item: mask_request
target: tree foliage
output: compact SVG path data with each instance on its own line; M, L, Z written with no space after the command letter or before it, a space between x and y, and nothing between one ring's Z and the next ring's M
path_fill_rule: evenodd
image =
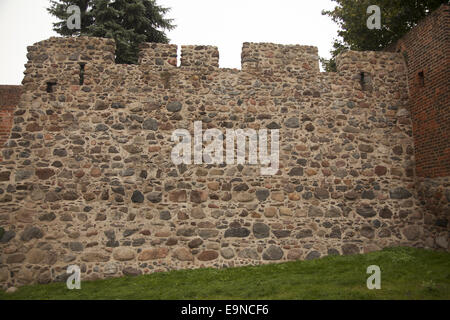
M157 5L155 0L50 0L50 6L47 10L60 20L54 24L53 30L64 36L90 36L112 38L116 41L116 63L137 63L139 50L139 44L143 42L151 42L168 43L169 41L165 33L166 30L174 29L173 20L164 17L170 9L163 7ZM80 8L81 14L81 30L74 29L70 30L67 26L67 21L71 14L66 12L70 5L76 5Z
M332 11L322 11L322 14L330 17L339 27L338 38L334 40L331 52L332 57L330 60L320 59L326 71L336 71L335 59L338 54L346 50L366 51L364 50L376 51L382 49L398 40L426 16L448 0L339 0L332 0L338 4ZM381 29L376 29L370 30L367 26L367 20L371 14L367 14L367 8L371 5L378 5L381 10Z

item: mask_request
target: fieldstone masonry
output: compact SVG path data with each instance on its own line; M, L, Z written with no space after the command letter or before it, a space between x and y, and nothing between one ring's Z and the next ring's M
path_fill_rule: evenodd
M317 258L328 255L363 253L394 245L448 247L448 222L434 228L424 228L424 209L417 198L414 173L414 147L408 101L407 70L402 54L383 52L346 52L338 58L338 73L320 73L316 47L244 43L242 55L242 70L219 69L217 48L208 46L182 46L181 67L177 67L177 49L176 45L146 44L142 46L139 66L114 64L115 42L109 39L81 38L51 38L29 47L23 94L14 114L14 124L0 164L0 284L4 287L65 280L67 265L78 264L82 271L82 280L149 273L184 268L215 267L219 268ZM203 129L280 129L280 169L275 176L260 176L260 165L174 165L169 157L172 149L171 134L176 129L188 129L192 134L194 121L203 121Z

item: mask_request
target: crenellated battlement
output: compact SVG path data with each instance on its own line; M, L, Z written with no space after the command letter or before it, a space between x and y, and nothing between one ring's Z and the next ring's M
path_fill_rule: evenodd
M53 37L28 47L28 59L26 75L24 84L36 80L33 76L33 67L48 69L48 74L53 74L55 78L60 78L61 71L77 72L80 64L101 65L107 65L114 64L115 54L115 40L108 39L87 37L69 38ZM318 48L313 46L291 45L285 45L269 43L247 43L243 44L241 58L241 72L273 74L286 73L294 76L304 74L320 74ZM196 45L181 45L181 65L177 68L178 46L174 44L148 43L143 43L140 47L138 66L160 70L172 70L176 68L206 71L213 71L219 68L219 50L216 46ZM398 71L403 72L403 67L399 67L403 62L403 58L400 54L383 52L353 52L349 51L340 55L337 60L338 72L342 74L365 72L372 73L384 66L386 72ZM390 59L395 55L395 59Z
M244 43L241 56L241 60L242 70L248 72L268 72L283 72L296 73L303 72L320 73L319 62L318 48L312 46L290 45L284 45L269 43Z

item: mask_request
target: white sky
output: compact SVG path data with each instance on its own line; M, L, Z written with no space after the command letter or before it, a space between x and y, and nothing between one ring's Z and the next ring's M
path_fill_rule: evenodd
M334 3L330 0L172 0L156 0L159 5L172 8L167 17L175 19L176 28L168 33L171 43L182 45L186 44L215 45L219 47L220 57L220 66L228 68L240 68L240 56L243 42L271 42L283 44L292 44L313 45L318 47L320 56L329 57L332 41L337 33L337 27L328 17L320 15L323 9L330 9L334 7ZM24 65L27 61L26 56L26 47L44 39L57 35L52 29L52 23L56 19L46 12L50 0L0 0L0 41L2 45L0 51L0 84L20 84L23 77Z

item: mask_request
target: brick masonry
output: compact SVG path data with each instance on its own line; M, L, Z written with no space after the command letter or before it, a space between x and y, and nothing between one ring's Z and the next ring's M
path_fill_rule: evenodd
M408 68L409 98L409 107L412 117L416 165L416 187L421 204L426 209L425 224L428 228L447 227L450 214L450 92L450 35L448 27L450 23L450 6L445 4L422 21L411 31L390 48L391 51L400 52L404 57ZM448 243L448 239L438 237L437 242ZM433 246L433 240L428 238L429 245Z
M338 73L319 72L317 47L245 43L242 52L242 70L218 68L218 49L211 46L182 46L181 67L177 67L176 45L146 44L142 45L139 65L118 65L114 63L114 40L81 37L77 38L51 38L29 47L22 95L14 113L14 123L0 163L0 284L4 287L65 280L67 265L76 264L81 267L83 280L201 267L229 267L308 259L337 254L355 254L400 245L448 249L448 217L438 208L446 208L450 195L447 181L419 181L415 173L415 151L408 90L408 71L403 54L395 52L345 52L337 58ZM203 121L203 128L256 130L265 128L280 131L280 168L275 176L261 176L260 165L173 165L170 155L173 147L171 136L174 129L186 129L193 134L193 121ZM425 203L426 190L431 191L435 200Z
M13 123L13 115L15 107L18 105L22 91L22 86L8 85L0 85L0 149L5 143L9 137ZM2 159L0 154L0 161Z
M448 28L450 21L450 5L442 5L441 8L431 14L393 46L391 50L402 53L408 66L408 76L411 114L412 114L415 145L416 169L417 176L431 178L450 176L450 95L449 91L450 83L450 35Z

